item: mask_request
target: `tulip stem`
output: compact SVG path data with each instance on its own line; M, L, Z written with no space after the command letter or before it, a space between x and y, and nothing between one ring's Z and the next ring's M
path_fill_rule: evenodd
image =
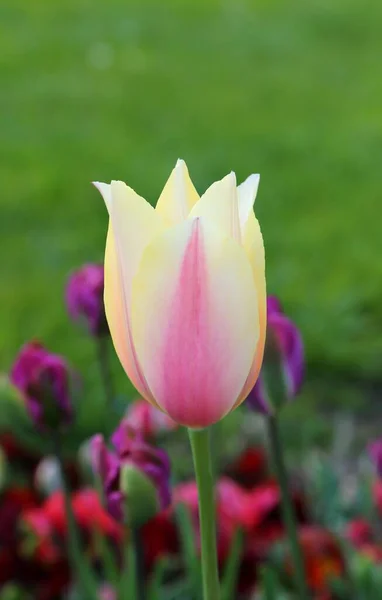
M220 596L217 555L216 534L215 500L214 495L214 483L210 443L210 429L196 430L189 429L189 434L198 489L200 530L201 542L201 554L203 585L203 594L204 600L219 600Z
M294 575L296 591L300 600L309 600L309 594L305 577L304 559L298 539L297 530L297 521L289 489L286 469L284 459L279 424L276 416L271 415L266 418L270 445L275 470L281 493L281 501L284 524L285 525L290 546L291 554L294 566Z
M127 542L127 551L124 569L127 576L127 589L125 583L125 577L122 578L121 584L120 599L133 600L145 600L146 595L145 590L145 584L144 561L143 548L139 529L135 528L131 528L129 534L129 539Z
M72 575L77 575L83 592L86 598L92 599L96 600L97 596L96 586L92 576L88 565L83 558L83 554L81 548L81 541L74 515L71 500L71 496L68 482L66 477L63 458L62 454L60 436L57 431L53 440L54 451L58 465L59 465L65 514L68 528L67 537L67 547L69 563L72 571Z
M112 375L111 373L108 348L108 338L104 335L97 336L95 341L97 352L97 357L101 379L104 390L106 402L110 405L115 399L115 395Z

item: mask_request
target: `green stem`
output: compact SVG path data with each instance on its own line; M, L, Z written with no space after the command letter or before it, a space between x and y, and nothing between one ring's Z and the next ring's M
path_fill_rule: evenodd
M210 429L196 430L189 429L189 434L193 457L198 490L201 544L201 552L203 583L204 600L219 600L220 596L217 556L216 537L216 525L213 474L210 446Z
M104 387L105 398L107 405L111 405L111 404L115 399L115 394L112 375L110 367L109 355L108 350L108 340L106 336L98 336L95 341L96 345L97 354L97 358L103 389Z
M119 595L120 600L145 600L146 596L145 587L144 560L143 549L139 529L131 528L127 544Z
M292 558L294 565L294 574L296 590L300 600L308 600L309 594L305 578L305 570L303 557L297 534L297 525L295 513L289 490L287 474L283 456L281 438L278 421L276 416L270 416L266 418L268 430L268 434L277 478L280 486L283 518L289 540Z
M131 533L131 539L133 550L135 557L135 566L136 588L136 600L145 600L146 595L145 590L145 577L144 558L144 554L142 542L141 535L139 528L132 528Z
M82 591L86 598L93 599L97 598L96 586L88 565L83 556L80 537L72 508L70 491L64 468L64 462L61 449L60 437L57 431L54 441L54 446L56 458L59 465L65 512L68 530L67 539L67 546L69 562L72 573L77 575Z

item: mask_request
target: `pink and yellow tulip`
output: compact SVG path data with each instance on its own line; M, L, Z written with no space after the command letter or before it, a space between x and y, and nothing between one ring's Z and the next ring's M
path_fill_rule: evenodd
M123 182L114 181L110 184L96 183L105 201L110 216L105 256L105 308L111 334L117 354L129 378L143 397L180 424L195 428L205 427L219 420L244 400L256 382L262 362L266 324L266 298L263 239L252 209L260 177L253 174L237 188L234 172L211 185L201 197L196 192L184 162L179 159L160 196L155 209Z

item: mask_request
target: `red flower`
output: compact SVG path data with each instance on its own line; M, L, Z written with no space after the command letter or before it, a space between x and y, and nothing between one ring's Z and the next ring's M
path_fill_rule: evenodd
M42 541L37 535L36 540L28 538L26 530L22 525L29 514L39 516L39 510L36 495L28 489L15 487L10 489L3 494L0 500L0 539L2 548L0 548L0 586L9 581L13 581L33 591L33 597L37 600L54 600L66 585L69 577L66 561L62 560L56 548L54 557L49 550L45 557L46 547L42 546L42 556L38 551L42 542L44 545L48 539L50 544L54 543L46 534ZM39 529L43 528L42 522L33 522L34 529L37 525ZM47 556L51 562L41 562Z
M169 510L165 510L157 515L143 526L141 530L145 555L146 568L151 569L159 558L166 556L178 554L179 548L179 543L177 529L174 520L171 515Z
M299 539L302 549L305 565L306 575L308 584L313 592L317 594L326 594L329 580L333 577L340 576L344 573L345 567L341 551L335 537L328 531L317 526L304 526L299 532ZM293 564L290 556L288 555L286 563L286 568L290 575L293 573Z
M371 525L363 518L359 518L352 521L348 524L345 532L345 536L355 547L359 549L368 544L372 543L374 537Z
M74 515L79 527L85 533L91 535L98 529L103 534L111 537L117 541L121 538L122 532L121 528L104 509L95 490L89 488L77 491L72 496L72 507ZM46 517L55 531L64 537L67 532L67 523L63 496L61 491L57 491L50 496L43 505L42 509Z
M235 461L230 467L227 473L229 476L243 487L250 490L252 488L261 481L265 479L267 470L267 460L263 448L259 447L250 447L245 450Z
M26 510L37 505L37 499L34 493L26 488L20 487L13 487L3 493L0 497L0 537L1 545L8 547L15 543L17 538L17 526L21 513Z

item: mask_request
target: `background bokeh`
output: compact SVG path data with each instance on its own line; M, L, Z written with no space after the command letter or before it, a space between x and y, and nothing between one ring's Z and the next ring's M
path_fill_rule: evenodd
M80 370L94 353L93 343L69 324L62 294L68 273L85 261L102 260L107 221L102 199L89 183L93 180L123 179L154 203L178 156L186 160L199 192L233 168L241 180L253 171L262 173L256 208L266 242L269 291L280 296L286 309L303 331L308 357L308 389L326 403L354 401L353 395L365 399L364 389L373 391L382 377L382 240L380 219L382 182L382 76L382 3L366 0L150 0L3 0L0 5L0 157L1 205L0 366L6 371L22 342L33 337L41 338L52 350L66 354Z

